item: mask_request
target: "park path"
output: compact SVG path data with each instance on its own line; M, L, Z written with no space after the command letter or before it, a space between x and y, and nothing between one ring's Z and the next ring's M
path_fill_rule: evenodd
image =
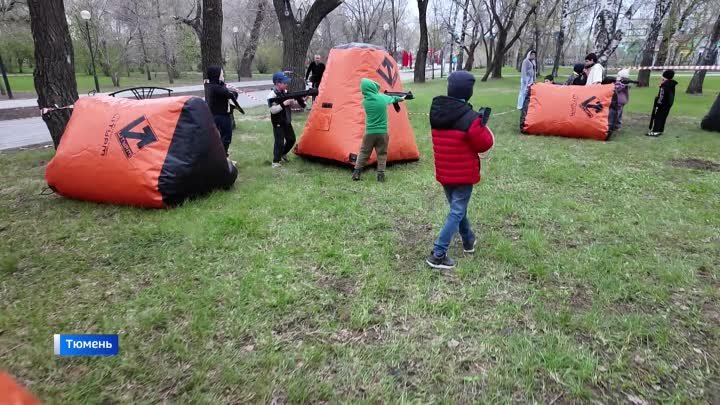
M0 121L0 151L14 149L29 146L48 144L52 142L48 129L40 117L29 118ZM269 90L253 90L239 96L238 101L241 107L246 108L261 106ZM36 98L26 100L0 100L0 109L8 108L37 107ZM260 81L248 81L229 83L241 90L245 88L255 88L266 85L268 89L272 86L272 80L262 80ZM202 85L188 86L173 87L174 93L189 93L204 90ZM413 71L402 71L400 75L402 81L411 81L413 77Z

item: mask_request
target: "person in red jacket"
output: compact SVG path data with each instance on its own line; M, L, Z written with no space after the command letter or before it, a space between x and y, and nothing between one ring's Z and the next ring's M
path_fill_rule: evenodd
M460 232L464 253L473 253L475 249L476 239L467 216L467 211L473 188L480 180L480 164L481 154L487 154L494 144L494 135L485 125L488 116L475 111L468 101L472 96L475 79L471 73L462 70L451 73L448 79L447 96L438 96L433 99L430 111L430 120L437 181L442 184L450 209L444 225L426 262L431 267L441 269L453 269L456 263L446 255L454 234Z

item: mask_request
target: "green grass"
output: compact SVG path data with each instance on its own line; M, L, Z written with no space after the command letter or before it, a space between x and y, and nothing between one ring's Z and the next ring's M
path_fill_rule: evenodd
M454 272L430 271L423 262L448 210L440 187L435 181L427 118L419 113L411 118L422 157L419 163L390 166L385 185L375 182L371 171L358 183L350 182L350 170L295 159L279 171L269 167L273 139L268 121L239 119L231 152L241 168L234 190L216 193L171 210L146 210L93 204L40 195L49 150L0 154L0 365L22 381L47 404L315 404L322 403L397 404L553 404L627 403L634 396L653 404L703 404L720 402L720 173L672 166L670 160L693 158L720 162L720 136L697 129L720 86L720 79L707 79L706 95L690 97L679 91L665 136L654 140L643 135L655 89L632 89L625 127L610 143L518 134L518 112L490 118L497 142L470 205L469 217L481 241L474 256L463 255L458 241L449 252L460 264ZM52 334L61 333L120 333L122 355L112 358L59 358L52 355ZM491 106L496 113L512 110L517 97L517 78L476 84L474 104ZM426 113L432 96L444 92L444 82L410 86L418 99L408 103L412 112ZM297 116L298 134L305 117Z
M174 80L174 84L170 84L166 73L158 72L157 77L153 72L151 81L148 81L146 76L136 72L129 77L126 75L120 77L120 87L117 88L113 87L111 78L103 75L98 76L99 85L102 92L111 92L123 88L138 86L146 86L167 87L202 84L202 75L197 72L184 72L180 78ZM22 75L8 75L11 88L14 92L35 92L33 77L31 73ZM79 94L86 94L95 88L94 83L94 79L92 75L77 74L76 77ZM262 74L254 73L253 78L247 80L263 80L271 78L271 74ZM228 76L228 80L232 82L237 81L237 75L231 72Z

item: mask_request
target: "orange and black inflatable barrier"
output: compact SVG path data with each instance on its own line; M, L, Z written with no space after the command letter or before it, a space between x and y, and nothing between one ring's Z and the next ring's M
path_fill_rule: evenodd
M295 150L296 154L305 157L338 162L347 165L354 165L365 131L365 115L360 85L361 79L368 78L380 84L380 92L402 92L403 89L397 64L384 48L374 45L357 43L336 46L330 52L325 72L302 135ZM420 155L409 119L406 103L399 103L399 111L388 109L388 162L409 161L418 160ZM377 161L374 150L367 164L371 165Z
M174 97L139 101L122 98L99 96L82 98L75 104L74 111L59 144L56 154L47 166L46 179L51 189L63 196L75 199L152 208L171 207L189 198L205 194L216 189L231 187L236 180L237 170L227 158L211 114L205 102L199 97Z
M608 140L615 128L616 122L616 99L614 85L570 86L563 86L541 83L530 85L520 121L520 129L522 133L533 135L544 135L601 140Z
M40 401L37 399L23 387L14 380L11 376L0 370L0 405L41 405Z
M701 127L703 130L720 132L720 93L716 98L707 115L702 119L701 123Z

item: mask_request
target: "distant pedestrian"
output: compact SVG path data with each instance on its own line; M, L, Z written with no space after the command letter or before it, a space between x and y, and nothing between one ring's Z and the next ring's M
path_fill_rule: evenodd
M528 89L529 86L535 82L536 73L537 71L535 59L537 53L533 50L530 50L522 63L521 70L521 81L517 104L517 109L520 110L523 108Z

